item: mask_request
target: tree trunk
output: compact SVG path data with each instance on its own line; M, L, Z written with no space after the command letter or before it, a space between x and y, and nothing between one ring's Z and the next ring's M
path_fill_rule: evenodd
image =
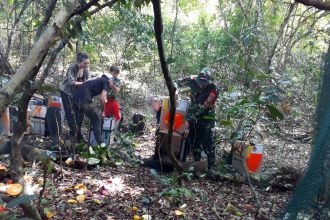
M297 213L314 213L322 210L324 206L318 203L318 197L322 197L326 203L325 205L329 205L330 199L329 184L330 186L330 107L330 45L325 60L323 80L316 115L316 122L314 142L308 168L304 176L296 188L292 199L288 204L286 212L289 217L288 219L296 219ZM313 216L316 218L323 219L319 216Z
M173 152L171 141L173 132L174 118L176 109L175 108L175 94L176 88L174 87L172 79L168 69L167 60L166 62L166 57L163 45L163 36L162 38L163 26L161 12L161 7L160 0L152 0L153 7L155 19L154 17L154 23L155 35L158 47L158 52L159 54L162 71L166 82L170 97L170 109L169 130L167 136L166 147L167 145L167 151L170 155L170 157L176 169L180 172L182 171L182 164L178 161Z
M47 53L50 47L57 41L60 30L65 24L69 16L70 16L78 2L77 0L68 0L66 7L62 8L58 13L54 19L46 30L37 41L33 47L31 51L25 61L17 71L10 81L0 90L0 114L2 114L17 92L20 91L26 81L33 79L37 72L38 68L44 57Z
M14 182L19 182L24 186L23 175L23 169L22 164L23 160L22 153L22 146L21 142L24 136L24 132L26 131L27 127L27 109L29 102L31 98L35 92L44 82L44 81L49 74L51 69L51 67L55 60L58 54L65 46L67 41L63 40L53 51L47 65L41 78L36 84L23 93L21 100L18 107L18 124L11 141L11 155L10 160L11 158L10 169L10 175ZM38 219L38 213L36 213L36 209L33 203L23 204L23 208L25 215L33 218ZM31 148L29 153L25 148L25 155L32 153L33 158L34 152ZM33 159L30 155L29 157L31 159ZM40 65L43 63L41 61Z
M35 35L35 42L39 39L42 33L46 27L49 21L56 6L57 0L50 0L48 3L47 9L46 9L44 18L41 24L37 30L36 34Z

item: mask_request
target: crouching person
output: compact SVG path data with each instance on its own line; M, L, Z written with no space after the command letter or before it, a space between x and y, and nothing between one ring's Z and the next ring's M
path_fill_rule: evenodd
M84 114L90 121L91 125L97 144L101 145L102 141L101 136L101 119L95 106L93 102L93 97L100 95L100 98L103 103L107 103L107 92L109 92L113 83L111 79L105 75L102 75L102 77L87 81L82 84L76 91L73 98L74 110L75 114L78 119L78 123L77 124L78 128L78 132L80 132L83 120Z

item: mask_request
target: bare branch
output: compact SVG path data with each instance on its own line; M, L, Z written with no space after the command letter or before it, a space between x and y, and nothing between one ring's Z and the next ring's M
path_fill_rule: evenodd
M0 39L0 75L14 75L14 71L5 54L5 51L1 41Z
M276 51L277 46L283 35L283 33L284 29L287 24L296 5L297 4L291 4L281 25L278 34L278 36L271 50L271 52L268 58L267 67L267 71L270 75L270 68L272 64L272 61Z
M326 2L319 0L296 0L294 1L302 4L303 4L307 6L312 6L319 9L324 10L330 10L330 2Z
M41 24L37 30L35 37L35 41L37 41L39 38L43 30L44 30L48 23L52 15L53 11L55 8L57 1L58 0L53 0L49 1L47 8L45 12L45 15L43 20Z
M112 0L110 1L105 3L101 5L97 8L91 11L90 14L92 15L96 13L106 7L107 7L111 8L114 4L118 2L120 0Z
M9 34L8 36L8 40L7 47L5 53L6 60L8 57L10 52L10 48L12 43L12 38L15 31L16 27L20 20L23 14L29 5L29 4L33 2L33 0L26 0L23 5L18 15L16 17L15 15L14 25L13 23L13 28Z
M78 8L70 15L69 19L76 15L80 15L84 12L88 10L88 9L94 5L98 4L98 1L100 0L91 0L91 1L87 3L88 4L82 6Z
M25 61L17 71L15 75L11 79L0 91L0 114L2 114L10 102L17 92L21 90L23 85L26 81L34 78L38 71L39 64L43 61L43 58L47 53L49 49L58 39L57 37L59 36L60 30L66 23L68 18L72 13L77 4L77 0L68 0L65 8L62 8L47 29L41 36L37 42L34 45L31 51Z

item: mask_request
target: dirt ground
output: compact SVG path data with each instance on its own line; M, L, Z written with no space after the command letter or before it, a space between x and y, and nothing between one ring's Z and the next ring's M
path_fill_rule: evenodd
M153 129L148 129L144 135L133 138L135 160L119 160L111 165L91 168L82 170L64 167L64 179L61 179L58 173L47 174L47 186L41 201L41 211L47 220L47 215L53 219L149 219L189 219L274 219L281 214L291 194L297 179L292 172L301 173L307 164L311 146L301 140L296 140L294 135L276 135L270 136L263 140L265 148L262 171L252 182L257 198L248 182L241 183L234 178L217 181L212 181L205 177L197 178L190 180L185 180L183 186L176 185L176 173L158 174L146 167L141 167L137 161L152 156L154 148L154 133ZM42 187L43 171L38 163L28 163L26 170L26 179L32 190L38 195ZM31 143L37 143L46 139L30 135L29 139ZM79 194L85 195L83 201L76 203L70 200L76 200ZM258 215L256 213L258 206L258 199L260 204ZM78 192L81 188L84 193Z

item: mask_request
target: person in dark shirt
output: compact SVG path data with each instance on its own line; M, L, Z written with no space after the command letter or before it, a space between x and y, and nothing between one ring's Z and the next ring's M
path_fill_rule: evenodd
M77 133L77 123L76 118L73 111L73 101L72 101L74 90L80 86L84 82L89 79L89 70L88 72L89 59L88 55L84 53L77 53L77 63L71 65L68 69L66 75L62 81L60 85L60 92L62 100L65 113L66 120L67 120L70 131L70 137L78 137L79 139L83 139L81 133Z
M99 145L102 143L101 136L101 120L99 115L92 101L93 97L100 95L100 98L103 103L107 103L107 93L113 85L113 81L106 76L107 75L102 75L102 77L86 81L75 91L73 98L74 112L77 117L78 121L77 126L78 132L80 132L84 115L85 115L89 118L94 134L96 140Z
M209 72L207 68L203 68L199 73L197 77L193 76L185 78L179 79L177 83L179 87L190 87L190 94L191 104L188 113L187 119L189 123L189 132L186 144L186 149L192 149L193 153L194 161L201 161L201 155L202 149L207 154L208 162L208 169L210 174L212 175L215 162L215 147L214 143L215 139L215 133L213 128L215 127L215 112L214 108L218 95L218 89L216 85L211 82L211 78Z

